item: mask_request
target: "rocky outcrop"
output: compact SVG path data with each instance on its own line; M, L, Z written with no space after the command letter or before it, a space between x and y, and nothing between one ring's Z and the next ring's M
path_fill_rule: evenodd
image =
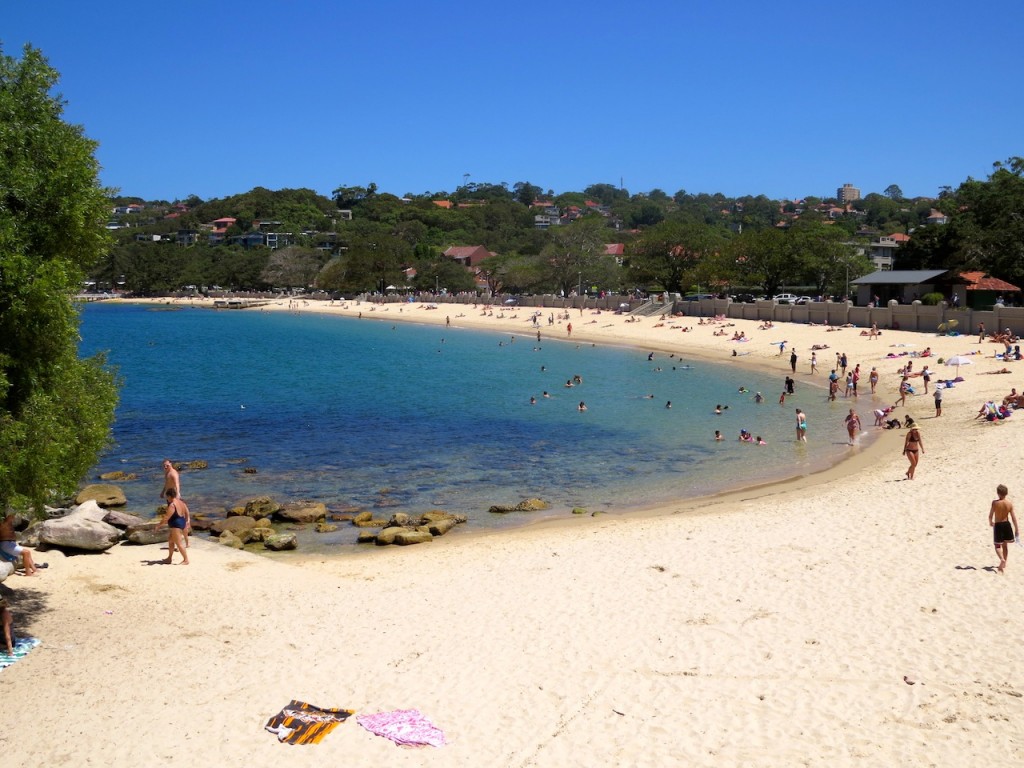
M80 506L89 501L94 501L101 507L109 507L122 506L126 504L126 498L123 492L118 486L109 484L91 484L80 490L75 499L75 503Z
M238 549L242 549L244 545L242 539L230 531L224 530L218 537L218 542L225 546Z
M466 522L465 515L455 515L439 510L433 510L417 517L401 512L395 513L382 529L374 536L368 532L359 535L358 543L372 542L379 546L385 546L393 544L408 545L427 542L438 536L444 535L457 525Z
M127 482L137 480L137 475L133 473L126 473L119 470L116 471L100 474L99 479L105 482Z
M0 562L0 582L3 581L14 573L15 569L13 564L5 560Z
M505 505L494 505L489 508L489 512L494 513L527 512L544 510L550 508L550 504L540 499L534 498L529 498L521 501L517 504L513 506Z
M120 530L102 521L106 512L93 500L88 500L65 517L44 521L38 525L38 536L40 545L44 545L83 551L104 551L115 545L120 539Z
M279 521L302 524L320 522L326 520L327 510L326 505L320 502L310 501L298 501L285 504L274 513L274 518Z

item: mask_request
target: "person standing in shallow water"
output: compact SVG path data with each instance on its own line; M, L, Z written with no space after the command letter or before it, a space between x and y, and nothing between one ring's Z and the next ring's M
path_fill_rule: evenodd
M999 561L998 571L1002 573L1006 568L1008 553L1008 544L1013 541L1019 534L1019 528L1014 512L1012 503L1007 500L1008 491L1005 485L1001 484L996 488L998 498L992 501L989 514L989 524L993 531L994 544Z
M795 409L796 415L796 433L798 442L806 442L806 437L807 427L806 416L799 407Z

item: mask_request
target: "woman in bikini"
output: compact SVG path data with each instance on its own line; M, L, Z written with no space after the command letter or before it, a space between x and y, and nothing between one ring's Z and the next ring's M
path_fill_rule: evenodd
M911 421L911 426L905 438L905 443L903 453L908 458L909 464L909 468L905 475L907 479L914 479L915 471L919 461L920 455L924 454L923 442L918 428Z

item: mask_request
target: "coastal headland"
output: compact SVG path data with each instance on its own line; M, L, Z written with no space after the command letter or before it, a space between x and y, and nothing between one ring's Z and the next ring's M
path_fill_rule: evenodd
M938 419L931 395L914 395L893 415L911 415L921 427L925 449L914 480L905 480L904 430L887 431L848 461L814 476L616 516L551 521L512 532L470 534L400 550L380 549L342 559L314 557L265 558L193 538L189 567L157 565L162 547L116 547L102 555L66 557L57 552L36 553L50 567L37 578L11 577L0 588L15 612L15 633L40 638L42 645L0 674L0 752L13 764L160 765L212 760L228 765L316 764L469 766L670 765L932 765L1009 764L1024 761L1024 739L1013 726L1024 712L1020 606L1024 597L1024 548L1011 547L1007 571L999 575L987 516L999 482L1018 500L1024 415L993 423L974 418L983 402L1022 388L1023 363L995 359L999 346L976 337L885 330L875 339L856 328L779 324L767 332L748 319L704 326L695 318L642 319L576 309L549 327L542 309L541 334L585 343L626 345L789 374L788 349L798 349L797 381L808 379L811 347L819 344L819 376L826 376L837 351L861 367L861 392L872 366L879 370L878 400L862 396L855 405L867 430L874 430L870 403L895 403L902 365L931 363L933 380L964 377L945 394ZM447 746L404 751L349 720L315 746L287 747L262 728L291 699L366 713L417 708L445 732ZM376 321L429 323L533 335L530 308L281 301L246 311L324 312ZM937 361L962 353L972 361L956 370ZM809 442L844 428L812 424ZM787 339L785 356L768 342ZM930 346L931 358L911 357Z

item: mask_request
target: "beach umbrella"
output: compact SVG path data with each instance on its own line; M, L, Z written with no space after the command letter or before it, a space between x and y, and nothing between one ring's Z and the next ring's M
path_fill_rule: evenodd
M970 356L963 355L955 355L948 358L945 362L946 365L955 365L958 373L960 365L969 365L974 363Z

